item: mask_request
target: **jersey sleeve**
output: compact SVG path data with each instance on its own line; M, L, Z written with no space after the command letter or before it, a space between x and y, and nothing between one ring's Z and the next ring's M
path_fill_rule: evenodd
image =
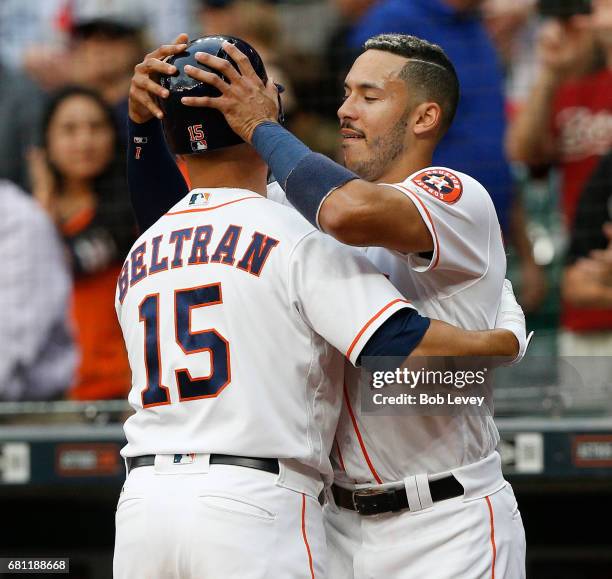
M355 365L364 346L380 326L390 317L401 309L413 307L371 263L365 256L352 248L342 245L328 236L314 230L301 239L293 249L289 263L288 284L291 302L307 325L342 353Z
M167 148L163 134L161 122L155 118L145 123L138 124L128 120L127 180L133 211L140 229L143 233L164 214L186 195L189 189L173 157Z
M485 188L475 180L465 175L438 168L431 168L409 178L402 183L390 185L411 199L429 230L433 241L433 252L427 255L419 254L410 254L405 256L413 270L420 273L431 271L460 273L468 279L478 279L486 273L489 265L491 244L501 240L501 232L493 204ZM498 240L491 239L493 235L498 236Z

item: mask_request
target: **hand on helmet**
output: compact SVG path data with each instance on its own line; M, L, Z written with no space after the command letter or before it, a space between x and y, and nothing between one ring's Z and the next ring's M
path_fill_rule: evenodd
M167 57L184 51L187 45L188 39L187 34L180 34L171 44L162 46L145 56L144 60L135 66L129 92L128 113L131 120L136 123L144 123L155 117L161 119L163 114L157 103L156 98L167 98L169 94L167 90L161 87L157 82L159 74L173 74L177 68L163 61Z
M187 65L184 71L191 77L211 85L221 92L220 97L184 97L180 100L184 105L209 107L219 110L233 130L247 142L251 142L253 132L260 123L267 121L277 122L279 114L278 88L270 78L265 86L256 73L247 57L231 43L225 42L223 48L240 69L238 70L227 60L205 53L196 53L195 57L198 62L216 71L225 78L221 78L218 74Z

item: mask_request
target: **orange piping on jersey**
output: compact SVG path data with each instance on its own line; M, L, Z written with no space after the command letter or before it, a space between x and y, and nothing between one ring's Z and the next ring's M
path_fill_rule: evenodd
M488 495L485 498L488 506L490 518L490 537L492 548L492 560L491 579L495 579L496 550L494 528L494 518L492 505Z
M204 212L209 211L228 205L249 199L263 199L263 197L258 195L253 196L249 196L234 200L211 207L194 209L190 209L173 212L166 213L166 215L177 215L195 212Z
M386 305L369 320L363 327L354 339L349 348L346 354L346 358L350 359L351 353L361 337L371 324L389 308L399 302L411 303L408 300L397 298Z
M353 412L350 402L347 387L345 382L344 385L344 397L351 420L360 446L366 462L371 472L377 483L382 484L382 480L379 476L371 461L368 453L366 449Z
M434 269L437 265L439 261L440 255L440 247L437 234L434 223L428 210L424 203L421 200L418 195L406 188L400 185L394 185L397 187L409 193L411 199L416 199L421 206L424 210L431 225L432 229L435 239L435 244L437 248L437 253L435 261L431 269Z
M302 513L301 518L302 534L304 543L307 551L311 576L311 579L315 579L315 575L313 565L313 561L311 552L307 537L306 528L305 514L306 510L306 499L304 494L302 492Z
M336 446L338 455L339 463L341 464L339 464L343 471L346 472L346 470L342 455L339 444L339 443L336 437L335 442Z

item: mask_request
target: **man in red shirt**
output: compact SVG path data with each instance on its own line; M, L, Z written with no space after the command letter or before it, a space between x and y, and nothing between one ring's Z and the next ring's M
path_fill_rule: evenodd
M571 234L581 193L595 168L602 158L612 147L612 0L593 0L591 15L547 22L543 27L538 47L541 64L541 71L529 97L518 113L508 135L508 149L511 157L532 166L551 164L559 169L563 216ZM594 354L592 340L597 337L598 351L603 346L608 355L612 354L612 311L577 306L565 300L562 311L562 325L565 331L560 338L560 354L565 355ZM593 72L592 65L597 50L604 55L604 66Z

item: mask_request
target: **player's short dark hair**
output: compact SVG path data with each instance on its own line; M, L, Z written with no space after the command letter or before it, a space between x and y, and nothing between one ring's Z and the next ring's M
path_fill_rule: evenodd
M459 82L455 68L443 49L439 46L414 36L401 34L380 34L367 40L364 46L364 50L378 50L392 53L410 59L402 69L400 76L413 90L420 90L424 99L438 103L442 110L442 128L444 133L453 121L459 101L460 91Z

